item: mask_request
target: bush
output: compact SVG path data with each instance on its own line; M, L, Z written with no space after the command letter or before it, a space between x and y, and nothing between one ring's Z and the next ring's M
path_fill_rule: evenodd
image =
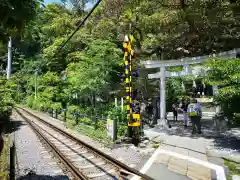
M105 129L106 127L105 123L102 121L98 121L97 126L99 129Z
M28 107L32 108L33 106L34 97L32 96L28 96L26 102Z
M12 113L12 106L0 106L0 114L1 112L0 117L0 121L3 120L1 121L9 120L10 117Z
M85 114L85 111L87 111L83 108L78 107L80 106L69 106L68 108L68 112L72 114L81 115Z
M91 120L89 118L85 117L83 118L82 119L81 117L80 122L84 124L91 125Z
M76 106L72 105L74 106L70 106L69 105L68 110L70 113L75 113L73 112L77 113L80 113L80 108L77 106Z
M93 127L82 124L81 125L77 125L75 128L78 132L82 133L87 136L102 143L107 144L109 144L113 141L107 136L107 132L106 129L100 129L94 130L94 128Z
M11 115L12 111L12 108L14 104L13 96L14 90L13 91L14 85L11 81L7 81L5 78L1 77L0 80L0 96L1 94L0 103L0 120L2 120L4 121L9 119Z
M66 121L67 125L67 127L71 128L75 128L73 127L76 126L76 122L75 121L71 119L67 119L67 123Z
M62 107L61 103L57 102L51 104L51 108L55 110L60 111Z
M112 118L114 118L118 120L118 122L127 122L127 115L125 109L123 112L121 108L122 107L113 107L109 109L107 113L107 115L111 117Z
M118 136L125 136L127 133L128 126L120 125L119 124L117 132Z
M32 107L33 109L41 111L46 112L50 109L52 105L50 101L46 99L38 98L35 100L33 100L33 105Z
M9 179L9 178L8 174L9 176L10 160L10 153L9 148L10 150L9 144L9 140L8 142L9 137L6 135L3 137L4 141L4 146L2 152L0 154L0 178L1 180L5 180Z

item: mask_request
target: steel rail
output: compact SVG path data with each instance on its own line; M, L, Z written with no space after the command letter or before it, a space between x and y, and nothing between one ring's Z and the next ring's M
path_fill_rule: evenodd
M38 126L37 125L33 125L34 123L25 116L16 108L15 107L15 111L29 124L32 129L37 135L39 137L44 140L44 141L52 151L58 158L67 168L71 173L75 179L84 180L88 180L89 178L82 173L66 158L51 141L50 141L34 126Z
M17 106L17 107L35 118L45 124L54 129L60 133L63 134L73 140L79 144L83 145L87 148L93 153L99 156L109 163L113 164L120 169L124 170L122 172L121 170L119 171L125 174L129 173L129 175L136 175L146 180L155 180L155 179L147 175L142 173L135 169L131 167L130 167L114 158L107 154L99 150L83 141L75 137L69 133L64 131L61 129L44 120L31 112L21 107Z

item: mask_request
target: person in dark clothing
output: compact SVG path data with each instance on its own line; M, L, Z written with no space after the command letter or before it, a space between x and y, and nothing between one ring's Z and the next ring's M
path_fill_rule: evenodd
M184 122L184 126L187 127L188 123L188 116L187 112L189 103L188 102L187 100L184 100L182 104L182 108L181 106L183 112Z
M173 116L173 120L176 121L177 121L178 115L178 107L177 103L174 103L172 106Z
M237 52L236 57L236 58L240 58L240 52Z
M139 114L140 114L141 108L140 107L140 103L137 101L135 101L134 104L134 113Z
M150 100L149 98L148 103L145 109L146 113L148 117L149 124L150 126L152 119L153 121L154 108L152 104L151 99Z
M191 99L191 103L188 106L188 115L192 123L192 128L193 126L192 133L193 134L197 133L196 132L196 130L198 134L199 134L203 133L201 131L201 121L200 123L202 115L201 107L199 103L197 103L197 100L193 99L192 101Z

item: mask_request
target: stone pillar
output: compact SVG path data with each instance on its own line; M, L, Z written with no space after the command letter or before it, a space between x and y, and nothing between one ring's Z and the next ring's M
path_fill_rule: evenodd
M167 127L167 123L165 118L166 110L166 91L165 82L166 84L165 79L165 68L164 66L160 68L160 75L161 73L160 80L160 121L159 125L165 128Z

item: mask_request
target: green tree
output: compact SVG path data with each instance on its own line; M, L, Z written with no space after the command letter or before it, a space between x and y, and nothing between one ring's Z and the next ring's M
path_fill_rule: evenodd
M2 40L6 40L6 37L10 34L20 34L23 30L26 23L34 18L36 14L37 9L41 7L40 6L43 1L41 0L27 0L23 2L15 0L2 0L0 4L0 10L1 8L0 17L0 39Z
M101 94L109 95L109 93L115 89L120 87L116 84L120 81L120 66L123 62L121 60L121 50L117 48L115 44L108 41L94 40L88 46L85 51L81 52L74 52L68 55L68 60L72 62L68 66L68 76L70 84L70 91L74 92L75 91L80 91L81 95L84 96L92 97L93 93L100 95Z
M220 59L210 59L206 64L206 66L212 68L207 72L206 81L212 85L216 85L221 87L218 94L215 97L217 101L222 107L226 116L230 116L230 117L235 113L239 113L240 87L240 69L239 62L240 64L240 59L218 60Z
M120 82L121 77L124 72L122 42L125 34L133 34L135 38L132 48L136 51L136 56L133 60L134 65L133 70L140 70L140 77L133 82L134 87L142 92L145 96L149 92L149 96L158 95L159 83L154 80L149 81L146 74L156 72L156 70L142 70L140 60L165 59L180 58L184 56L195 56L207 54L214 52L229 50L233 48L239 47L239 17L238 13L239 5L239 0L233 2L228 0L218 1L214 0L206 1L198 0L192 1L138 0L134 1L126 0L106 0L101 2L99 6L85 24L72 38L60 52L59 48L66 40L70 34L82 20L88 11L84 9L85 4L90 1L78 0L72 1L65 1L65 5L52 3L43 8L37 10L37 15L33 21L26 26L21 42L17 47L16 60L18 64L16 71L21 74L21 85L22 91L28 90L27 96L32 96L34 93L34 78L28 78L38 69L40 73L39 82L40 88L39 92L44 98L42 102L47 101L53 101L53 96L58 96L71 102L72 93L80 93L81 97L92 99L96 96L100 96L104 100L109 98L113 92L119 96L125 95L124 88L124 84ZM167 100L170 105L181 92L181 84L179 79L169 79L167 82ZM55 85L44 83L43 79L50 78L57 77L60 82L61 72L67 70L68 76L66 84L59 82ZM73 9L67 8L66 3L70 3L75 4ZM0 53L5 51L0 49ZM24 85L28 82L28 86Z
M0 77L0 93L1 97L0 102L0 121L7 120L9 119L12 112L12 108L14 103L14 95L16 91L16 83L15 85L14 81L7 81L7 79L3 77Z

